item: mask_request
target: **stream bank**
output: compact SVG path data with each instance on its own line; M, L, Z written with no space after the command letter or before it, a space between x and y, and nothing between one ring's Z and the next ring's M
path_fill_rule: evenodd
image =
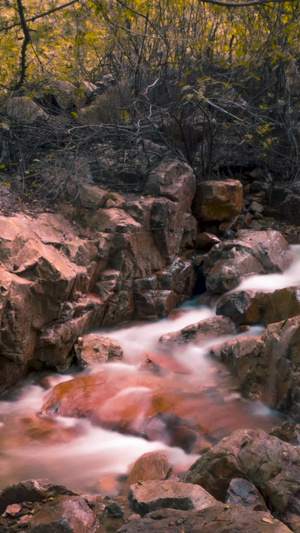
M246 197L243 204L241 181L231 180L196 186L194 174L186 164L166 159L149 176L143 197L126 197L90 184L83 184L77 206L68 206L63 213L19 214L2 218L0 241L2 297L1 322L1 391L15 387L30 372L39 374L1 402L2 479L3 529L33 531L92 531L115 531L134 513L154 515L126 524L124 531L165 529L167 522L177 532L184 522L196 532L194 520L209 523L229 509L229 523L251 524L249 531L287 530L298 531L299 452L297 426L284 425L267 434L273 426L299 419L299 303L296 258L288 243L298 243L297 231L272 219L262 218ZM150 490L157 492L164 478L176 484L165 487L170 496L165 503L149 504L151 493L141 496L124 484L131 464L148 452L163 454L169 466L163 475L154 473L159 484ZM247 479L263 496L264 510L239 512L231 503L224 507L211 499L227 501L230 482L237 478ZM214 461L223 445L231 457L230 447L249 450L248 457L257 456L257 441L266 450L274 446L274 466L260 478L251 473L255 467L242 464L239 451L233 467L226 460ZM24 492L17 486L6 493L5 485L27 477L48 477L57 484L67 483L69 473L71 492L55 488ZM192 484L204 486L202 473L212 460L215 482L225 488L221 495L206 486L185 503ZM205 284L209 292L199 297L200 309L177 308ZM255 275L262 279L264 287L239 285ZM175 521L160 507L172 507L181 512ZM141 325L139 320L163 318L169 315L168 320ZM228 446L217 442L235 430ZM267 478L272 476L281 489L268 486ZM181 479L190 466L198 475L187 474L186 483ZM93 494L82 499L75 487ZM129 328L119 327L134 319L139 323ZM154 479L147 472L142 485ZM70 521L71 508L79 522ZM285 277L285 282L276 289L275 283ZM7 505L17 505L21 509L7 510ZM111 512L113 502L122 509ZM140 484L141 473L131 485ZM271 461L263 455L259 464ZM277 230L283 227L288 240ZM22 504L29 501L32 513ZM278 482L276 471L284 472ZM124 502L130 493L130 505Z

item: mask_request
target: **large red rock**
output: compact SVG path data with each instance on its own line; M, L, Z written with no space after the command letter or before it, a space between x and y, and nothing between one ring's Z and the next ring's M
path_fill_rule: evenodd
M192 261L176 258L168 269L159 271L150 277L138 279L134 281L133 286L134 301L136 310L136 317L143 319L156 319L168 315L169 312L191 296L195 281L195 270Z
M244 394L257 397L258 398L264 395L267 383L267 378L269 370L270 361L268 356L263 354L264 345L260 337L251 337L240 337L226 342L214 347L210 350L210 354L228 365L231 370L238 379L241 389Z
M184 258L193 248L196 235L196 222L190 212L190 205L194 194L195 176L189 166L177 161L164 161L157 171L162 179L158 199L153 198L127 199L89 184L83 185L81 192L82 207L69 207L65 210L73 223L59 214L44 213L37 216L19 215L12 217L0 216L0 258L3 268L0 278L2 293L0 305L0 350L2 359L0 391L4 390L26 371L27 366L37 369L47 367L65 370L72 361L72 350L77 338L93 327L112 325L135 317L148 319L164 316L175 307L191 296L195 277L192 261ZM155 277L156 288L145 288L146 280ZM8 379L8 372L15 363L15 379ZM149 177L149 188L153 186Z
M150 230L156 245L162 257L169 262L173 261L180 252L182 248L188 244L191 246L196 240L196 221L190 214L187 218L187 214L177 203L165 198L158 198L153 201L150 212Z
M165 480L171 475L172 471L170 464L167 459L163 451L157 451L144 454L136 460L129 473L128 477L126 481L126 489L128 489L131 485L142 482L152 480Z
M48 479L29 479L15 484L10 485L1 491L0 496L0 513L2 514L8 505L25 502L25 501L36 502L41 502L46 499L51 498L57 495L65 495L74 496L78 494L63 486L52 484Z
M226 181L204 181L198 184L197 183L196 194L193 206L193 211L195 216L199 222L208 221L226 221L231 219L240 213L242 208L243 190L241 182L237 180L228 180Z
M67 533L85 533L83 532L95 533L99 532L100 524L95 514L91 509L83 498L79 496L57 496L55 500L44 504L34 515L31 521L30 531L33 533L56 533L60 532Z

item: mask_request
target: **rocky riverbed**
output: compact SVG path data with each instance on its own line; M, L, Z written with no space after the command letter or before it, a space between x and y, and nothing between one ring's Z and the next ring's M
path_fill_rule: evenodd
M64 213L27 211L0 217L1 298L0 363L2 400L0 406L1 477L0 482L1 531L55 532L182 531L300 531L300 455L298 422L300 418L299 376L300 284L298 249L299 235L297 228L283 222L276 205L268 203L269 195L250 187L241 180L209 181L197 184L190 166L167 156L148 175L142 196L125 195L83 182L76 205L64 206ZM48 477L51 481L31 479L20 483L20 479ZM179 306L194 296L192 305Z

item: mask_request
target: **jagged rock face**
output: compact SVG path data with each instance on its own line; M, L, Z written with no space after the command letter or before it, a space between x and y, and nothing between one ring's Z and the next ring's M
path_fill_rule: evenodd
M300 450L272 436L268 435L261 430L238 430L229 437L223 439L211 450L206 453L191 466L185 478L186 482L199 484L218 499L224 501L230 482L233 478L244 478L251 482L263 496L266 503L271 512L295 531L299 531L300 523L300 506L299 501L300 479Z
M81 207L68 209L68 217L77 221L71 222L59 214L44 213L34 218L23 214L12 217L0 217L0 259L4 269L0 273L1 294L0 299L0 332L1 378L0 392L18 380L27 367L36 368L46 367L64 370L70 365L73 355L71 350L78 337L93 328L112 324L133 318L157 318L165 315L172 309L191 296L194 284L195 274L192 260L185 257L194 246L196 235L196 222L189 211L195 190L195 177L192 170L188 165L168 159L163 161L150 175L146 188L149 194L158 194L160 198L149 198L129 201L125 198L88 184L83 185L80 195ZM16 365L15 378L7 378L11 368ZM160 186L157 190L155 176Z
M161 196L167 198L173 202L179 204L181 210L185 211L190 208L196 191L196 178L191 168L187 164L180 161L173 161L169 158L165 158L150 174L144 189L144 194L148 194L152 196Z
M264 321L265 325L281 321L285 319L300 315L300 291L299 287L288 287L281 289L276 290L271 294L269 296L269 302L266 308L266 312L264 316Z

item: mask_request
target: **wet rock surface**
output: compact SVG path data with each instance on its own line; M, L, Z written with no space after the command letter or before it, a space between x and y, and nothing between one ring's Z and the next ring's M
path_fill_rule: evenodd
M235 478L243 478L248 480L259 490L272 514L285 523L295 531L300 531L300 504L299 499L300 477L300 449L282 441L275 437L267 435L261 430L252 430L246 431L240 430L235 432L229 437L221 440L217 446L210 450L194 463L187 473L185 482L199 484L218 499L224 501L231 480Z
M269 294L259 290L245 290L241 291L238 290L224 295L218 301L216 309L216 314L226 316L231 318L235 324L241 325L244 324L257 324L261 322L263 318L269 302Z
M88 531L91 533L99 532L100 524L97 518L84 499L78 496L70 497L60 496L53 501L46 504L35 513L31 522L30 531L33 533L82 533Z
M50 388L39 416L17 417L11 422L24 427L24 440L42 442L51 436L55 443L67 443L81 432L67 425L53 436L56 417L84 418L104 428L181 448L187 452L204 453L186 474L184 483L174 474L163 451L143 455L134 464L126 482L103 475L93 489L111 495L111 499L96 495L84 495L46 481L28 480L4 489L0 495L0 530L40 533L109 533L113 531L230 532L300 531L299 482L300 477L299 430L289 421L273 429L269 435L260 429L238 430L211 448L219 438L233 429L247 425L247 406L235 386L219 389L212 375L205 384L200 373L193 377L197 351L217 337L228 336L263 321L267 328L260 336L234 338L210 349L210 355L228 366L237 379L242 393L283 411L300 421L299 299L298 286L272 291L249 289L224 294L250 275L282 272L290 265L291 257L287 242L275 224L264 223L261 214L267 212L267 189L262 182L252 182L242 211L242 186L240 181L205 182L197 186L194 174L189 165L167 156L149 172L142 197L121 195L91 183L81 184L78 196L78 206L68 206L64 215L48 213L0 217L0 259L3 266L0 273L0 392L10 387L31 369L66 371L74 361L82 368L90 367L81 375ZM159 349L143 353L144 363L139 371L126 371L121 343L88 331L133 319L155 319L166 316L193 294L197 277L202 279L213 299L222 295L217 304L217 315L162 336ZM178 357L188 344L194 347L190 361ZM289 196L281 209L287 214L288 205L296 207L295 194L292 202ZM112 373L106 370L105 362L118 363ZM14 446L14 438L1 435L2 441ZM289 229L290 242L295 242Z
M46 499L52 498L56 495L75 495L77 494L61 485L54 485L48 480L28 480L15 484L9 486L0 493L0 513L3 513L8 506L26 501L35 502L41 502Z

